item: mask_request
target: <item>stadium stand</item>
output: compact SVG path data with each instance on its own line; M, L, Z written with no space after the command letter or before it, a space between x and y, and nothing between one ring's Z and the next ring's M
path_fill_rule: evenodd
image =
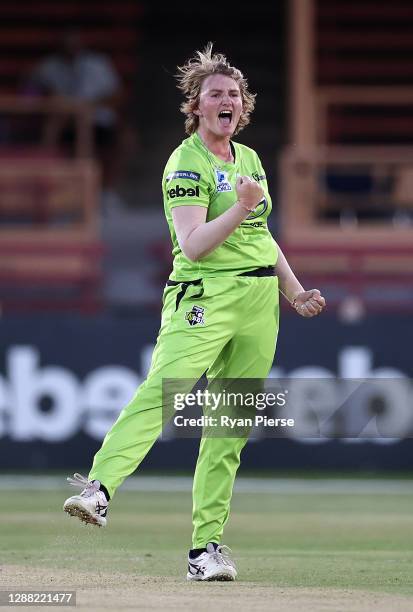
M136 49L139 38L139 24L143 11L142 4L133 0L126 0L99 2L95 1L81 2L74 0L62 0L58 3L51 1L44 1L34 4L28 0L22 0L18 3L0 3L0 90L2 94L16 92L23 77L28 74L33 65L45 55L53 50L64 32L69 28L80 28L85 45L109 54L129 90L132 86L138 64Z
M142 5L138 2L129 0L102 3L63 0L58 3L45 1L35 4L27 0L16 3L0 3L0 303L2 312L36 310L79 310L83 312L96 312L102 305L101 291L103 246L100 236L99 218L100 170L92 156L90 117L76 107L56 110L48 99L22 94L22 85L36 62L55 49L58 42L68 28L78 28L86 45L109 55L123 80L127 97L132 90L138 63L137 46ZM69 158L58 149L42 146L39 136L42 118L52 112L63 112L74 115L76 130L76 145L74 157Z
M413 7L411 3L362 0L314 0L307 2L295 0L290 3L290 68L291 98L290 143L284 150L280 160L281 192L281 222L284 247L300 275L309 280L319 272L331 286L330 303L338 303L343 292L360 296L360 286L364 286L362 298L369 306L402 307L410 305L413 292L413 202L410 189L413 173L413 97L411 52L412 48Z

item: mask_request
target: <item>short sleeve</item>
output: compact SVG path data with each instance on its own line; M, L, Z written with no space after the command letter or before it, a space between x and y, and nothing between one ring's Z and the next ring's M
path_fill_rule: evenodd
M205 170L201 165L196 163L196 158L189 160L187 155L182 155L174 158L169 162L165 170L164 187L164 196L166 205L169 209L179 206L197 206L208 207L210 199L209 194L208 182Z

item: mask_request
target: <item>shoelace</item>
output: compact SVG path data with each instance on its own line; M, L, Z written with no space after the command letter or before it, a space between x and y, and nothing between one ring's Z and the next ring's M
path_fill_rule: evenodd
M84 476L76 472L72 478L70 477L66 478L70 485L79 487L84 489L81 494L81 495L85 497L89 497L96 493L99 489L100 485L98 481L93 481L95 482L90 481Z
M228 546L224 545L220 545L213 553L210 553L215 562L222 563L231 567L235 567L234 562L229 555L233 552Z

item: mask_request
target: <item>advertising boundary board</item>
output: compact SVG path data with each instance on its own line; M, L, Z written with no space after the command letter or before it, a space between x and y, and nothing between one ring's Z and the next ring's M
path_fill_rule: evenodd
M0 469L87 469L95 451L99 448L102 437L147 371L159 323L159 313L144 311L132 317L121 318L109 315L94 318L62 315L56 316L4 317L0 323ZM273 374L277 376L317 376L327 372L334 376L355 377L382 375L412 377L411 349L413 333L410 317L400 315L372 316L354 325L344 324L330 314L311 320L299 319L293 313L283 317ZM243 454L243 469L385 469L406 470L411 468L413 453L413 440L296 440L282 439L250 440ZM165 439L157 442L144 463L145 468L183 470L192 468L196 460L198 440L176 440Z

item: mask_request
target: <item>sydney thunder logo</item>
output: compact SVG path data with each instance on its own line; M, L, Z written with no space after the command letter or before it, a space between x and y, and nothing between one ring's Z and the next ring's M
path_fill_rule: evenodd
M185 320L188 321L188 322L190 326L194 326L198 324L200 325L204 325L205 321L204 320L204 316L205 308L194 305L191 311L185 313Z
M268 203L265 197L259 203L256 208L252 211L250 215L248 215L247 220L251 220L261 216L265 213L268 208Z

